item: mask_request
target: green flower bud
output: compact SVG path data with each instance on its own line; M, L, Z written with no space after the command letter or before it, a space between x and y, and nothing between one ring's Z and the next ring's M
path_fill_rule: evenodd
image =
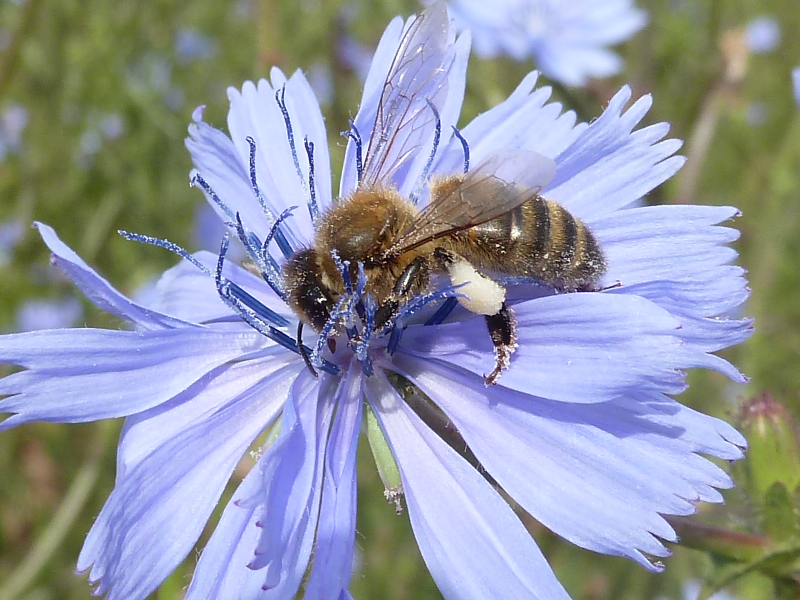
M768 491L774 484L780 482L792 493L800 483L800 452L796 432L796 423L787 408L767 394L763 394L748 401L741 409L740 420L742 430L749 443L748 455L744 465L749 491L753 497L765 498Z

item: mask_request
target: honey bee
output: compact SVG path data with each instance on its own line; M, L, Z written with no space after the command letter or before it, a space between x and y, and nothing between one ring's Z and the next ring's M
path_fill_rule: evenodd
M443 3L436 3L415 19L406 29L385 81L356 190L338 201L316 221L314 246L294 252L282 269L289 304L299 317L298 348L304 322L318 332L325 328L339 299L348 292L341 265L349 263L350 279L355 281L359 263L366 279L364 291L376 301L375 324L377 331L388 325L410 299L430 292L437 275L447 276L460 293L459 303L471 312L483 315L495 350L495 368L484 378L487 385L495 383L516 349L516 326L512 309L505 303L506 289L487 273L535 279L561 292L596 290L607 265L599 244L589 229L560 205L539 195L555 173L555 162L535 152L518 150L496 153L463 174L431 178L428 184L430 201L421 209L397 191L391 176L402 170L427 140L414 138L418 131L430 131L446 94L448 16Z

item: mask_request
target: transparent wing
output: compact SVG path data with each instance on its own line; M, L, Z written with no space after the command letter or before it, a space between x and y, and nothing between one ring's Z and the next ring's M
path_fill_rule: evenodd
M389 182L391 178L409 158L413 158L422 144L432 140L436 115L431 105L440 111L446 97L447 75L444 65L446 61L449 19L445 2L436 2L412 21L403 37L389 69L382 91L368 148L365 157L361 185L373 186L380 182Z
M396 242L387 251L385 256L395 256L435 239L481 224L501 216L535 197L549 182L555 174L555 161L535 152L523 150L513 150L494 154L476 168L465 175L460 184L441 186L441 194L434 194L430 202L411 223L406 226Z

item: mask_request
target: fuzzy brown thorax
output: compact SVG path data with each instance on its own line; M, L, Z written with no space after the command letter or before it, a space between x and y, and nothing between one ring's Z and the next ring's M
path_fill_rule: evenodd
M332 256L332 250L336 251L341 260L350 262L351 279L356 282L358 262L363 263L367 280L366 290L381 304L390 296L394 284L409 264L420 253L410 252L392 257L385 257L386 252L397 240L408 223L412 222L418 212L414 206L394 190L382 188L358 190L348 197L340 200L322 217L317 228L315 244L320 269L325 284L336 294L344 294L344 282Z

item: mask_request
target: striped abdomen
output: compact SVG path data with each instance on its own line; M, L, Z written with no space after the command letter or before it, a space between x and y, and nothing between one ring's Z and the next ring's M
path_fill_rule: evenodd
M594 236L588 228L557 203L537 196L498 218L454 234L450 239L452 249L479 269L492 270L511 275L535 278L562 291L590 290L597 289L600 280L606 269L606 263L602 252Z

